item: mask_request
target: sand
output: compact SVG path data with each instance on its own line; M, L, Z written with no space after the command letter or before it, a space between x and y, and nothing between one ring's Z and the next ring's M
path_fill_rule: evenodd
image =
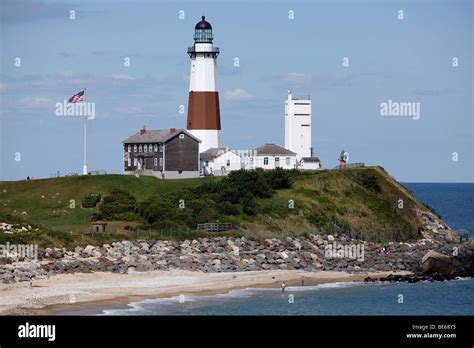
M46 279L36 279L33 283L33 288L29 288L28 282L23 282L11 284L0 284L0 315L49 315L66 311L73 311L88 307L104 307L119 304L127 304L134 301L183 295L205 295L219 293L225 293L231 290L256 287L279 287L283 281L287 286L300 285L303 276L305 285L313 285L334 282L345 282L360 281L369 276L373 278L382 277L392 274L405 274L409 272L378 272L356 275L343 272L309 272L294 270L278 270L243 272L207 273L179 270L168 271L134 272L127 274L121 274L100 272L94 273L62 274Z

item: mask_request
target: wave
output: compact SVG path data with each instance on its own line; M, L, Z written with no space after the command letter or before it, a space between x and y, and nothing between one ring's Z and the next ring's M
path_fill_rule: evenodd
M147 314L174 313L183 303L190 304L203 305L214 302L226 301L232 299L249 298L266 293L281 293L281 287L273 288L248 288L228 291L228 292L210 295L181 295L164 298L149 299L128 304L129 308L113 309L107 309L103 310L103 315L126 315ZM285 289L285 294L289 294L295 292L307 292L334 289L349 288L363 285L367 285L361 281L355 282L343 282L325 283L316 285L298 286L287 286Z

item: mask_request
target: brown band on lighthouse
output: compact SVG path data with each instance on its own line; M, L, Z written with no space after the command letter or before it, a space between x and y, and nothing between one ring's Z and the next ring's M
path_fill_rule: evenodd
M188 108L187 129L190 130L195 129L206 130L221 130L219 100L218 92L199 92L189 91L189 98Z

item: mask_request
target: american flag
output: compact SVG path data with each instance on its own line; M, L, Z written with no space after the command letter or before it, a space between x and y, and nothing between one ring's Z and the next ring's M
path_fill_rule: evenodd
M84 96L85 90L84 90L80 92L76 94L75 94L68 99L68 102L73 103L75 103L79 102L84 101Z

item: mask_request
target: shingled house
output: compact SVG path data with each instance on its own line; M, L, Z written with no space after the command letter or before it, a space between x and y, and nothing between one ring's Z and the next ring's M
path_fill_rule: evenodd
M124 170L125 174L131 174L152 175L162 178L170 179L199 177L199 144L201 141L185 130L172 128L168 130L148 130L144 127L139 132L122 141L124 148Z

